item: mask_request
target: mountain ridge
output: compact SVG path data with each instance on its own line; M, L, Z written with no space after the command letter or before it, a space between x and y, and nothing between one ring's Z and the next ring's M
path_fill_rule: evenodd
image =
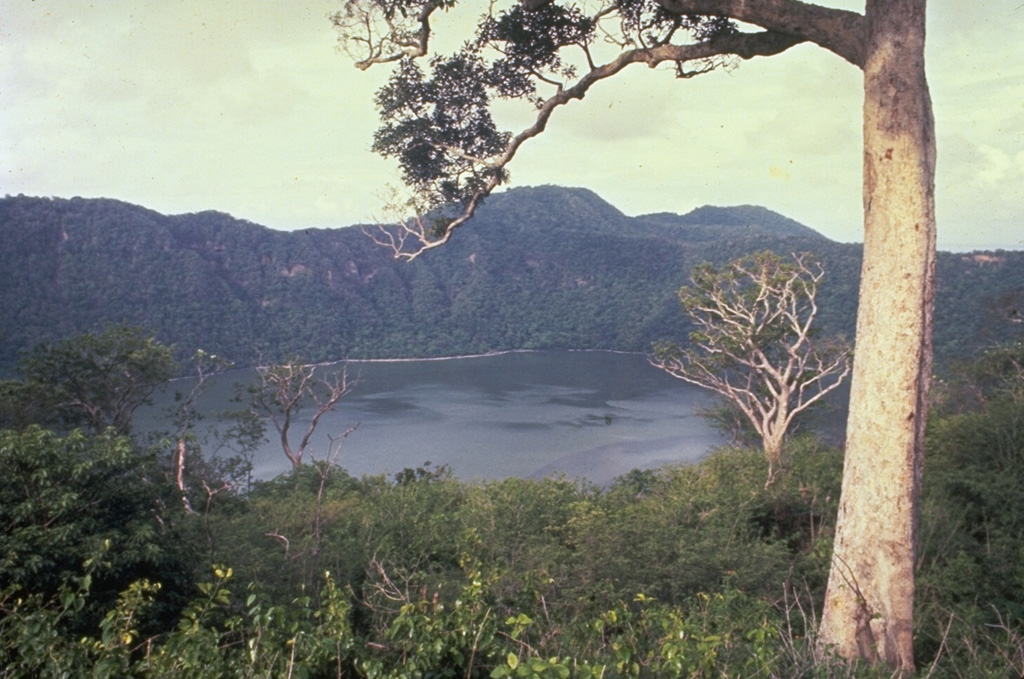
M507 201L517 202L524 196L538 204L558 202L560 207L583 208L587 212L629 221L674 221L687 225L752 227L756 229L771 229L775 225L787 225L779 230L779 234L826 237L815 230L766 207L746 204L731 206L704 205L682 214L668 212L646 213L634 216L627 215L590 189L581 187L563 187L554 185L519 186L491 195L484 203L484 212L505 205ZM0 198L0 202L23 200L75 205L92 204L105 204L116 205L144 215L172 220L228 220L239 226L249 226L277 233L289 233L360 228L366 224L357 224L322 227L302 227L295 229L279 229L240 218L221 210L207 209L196 212L163 213L139 204L114 198L106 198L13 196L9 195Z
M648 351L653 340L685 338L689 329L675 295L694 265L706 259L720 264L754 250L814 251L829 272L820 294L823 330L852 337L861 246L838 243L784 216L759 206L703 207L684 215L626 215L589 190L543 186L518 188L492 196L450 243L410 263L398 262L353 226L279 231L213 210L169 216L115 199L6 197L0 201L0 311L6 321L0 335L0 373L10 373L19 354L35 344L119 323L143 326L186 355L200 347L244 364L296 354L313 361L353 358L427 357L515 349L573 348ZM966 317L972 297L995 309L999 298L1024 289L1018 253L1008 253L1000 261L940 256L940 293L955 301L956 320L937 322L936 343L963 346L962 336L998 327L980 313Z

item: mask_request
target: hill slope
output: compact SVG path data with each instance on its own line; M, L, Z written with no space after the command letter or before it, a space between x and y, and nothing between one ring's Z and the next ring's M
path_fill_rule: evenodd
M655 339L684 337L687 329L674 296L694 264L707 259L719 263L756 249L811 250L824 260L829 275L820 295L825 329L852 337L860 247L832 242L810 229L761 207L701 208L689 214L627 217L588 190L539 187L512 190L490 198L475 220L448 245L407 264L397 262L354 227L279 232L216 212L169 216L113 200L5 198L0 203L0 310L5 320L0 341L0 372L9 372L20 351L37 343L120 322L143 325L187 355L199 346L242 364L295 353L311 360L372 357L435 356L520 348L594 348L645 351ZM988 261L948 254L940 258L940 293L957 300L955 319L940 315L937 339L960 350L976 341L977 329L1003 328L986 320L1023 288L1021 253L1003 253ZM972 298L978 313L970 316Z

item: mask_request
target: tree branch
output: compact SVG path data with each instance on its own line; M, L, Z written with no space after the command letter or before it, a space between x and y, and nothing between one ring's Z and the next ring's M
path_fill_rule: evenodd
M301 464L306 449L322 416L327 412L332 411L339 400L349 393L353 384L348 378L346 367L335 373L330 381L315 377L316 366L293 361L288 363L257 367L260 383L254 387L253 405L268 416L278 433L283 452L295 469ZM292 446L289 433L293 416L297 416L304 403L310 400L317 408L296 448Z
M542 134L555 110L575 100L582 100L595 84L616 75L632 64L644 64L652 68L667 62L679 64L733 55L746 59L777 54L799 43L803 39L769 31L755 33L736 33L689 45L665 45L627 50L611 61L588 71L574 85L558 91L539 105L534 123L511 139L502 154L479 164L487 178L467 199L460 213L435 235L429 222L419 215L410 220L401 220L391 227L377 226L384 234L373 236L376 243L390 247L396 259L411 260L427 251L446 244L456 230L471 219L480 205L505 179L505 169L525 142ZM404 249L411 237L413 250Z
M859 68L863 68L866 30L864 16L855 12L825 7L793 0L679 0L657 0L658 4L672 14L721 16L756 25L769 31L792 36L800 41L809 41L831 51Z
M360 59L354 54L357 69L366 70L375 64L396 62L404 58L417 58L427 55L431 31L429 20L434 11L442 7L442 0L430 0L424 4L414 21L415 30L402 30L395 20L395 13L402 11L393 7L386 13L376 4L371 4L367 10L362 3L349 0L343 10L330 16L332 24L342 32L343 42L350 42L365 46L365 56ZM375 25L378 21L386 23L387 29L378 33ZM378 18L373 15L373 9L382 13Z

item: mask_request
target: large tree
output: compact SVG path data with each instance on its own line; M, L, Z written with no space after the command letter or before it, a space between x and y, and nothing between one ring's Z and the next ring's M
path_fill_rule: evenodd
M718 268L706 262L695 267L691 275L692 285L679 289L678 297L695 330L690 334L688 347L665 342L657 345L651 364L682 380L713 391L740 411L761 439L768 466L768 484L773 481L787 433L798 415L821 402L822 398L840 385L849 373L849 346L839 341L817 341L814 325L818 310L816 295L825 270L807 253L793 254L791 262L767 250L746 256Z
M403 207L415 215L396 226L379 228L373 236L404 259L447 242L492 191L507 180L507 167L523 144L541 134L556 109L586 95L597 83L622 73L631 65L674 64L677 77L691 78L737 60L778 54L797 44L811 41L863 71L864 249L844 478L833 560L820 634L821 643L850 658L863 657L904 669L913 668L912 621L917 504L923 435L930 376L935 247L933 118L924 67L925 0L867 0L864 14L787 0L608 0L582 4L552 0L489 3L475 33L456 54L431 59L425 71L419 61L429 53L432 15L456 6L458 0L346 0L333 20L362 69L381 63L395 64L395 74L376 99L384 120L373 145L378 152L398 159L413 196ZM489 108L495 97L527 100L536 108L532 124L516 134L498 130Z

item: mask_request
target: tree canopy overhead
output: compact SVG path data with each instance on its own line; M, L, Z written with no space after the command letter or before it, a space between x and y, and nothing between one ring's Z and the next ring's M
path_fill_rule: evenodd
M776 54L807 40L820 43L854 64L860 64L864 47L854 31L841 30L833 37L829 27L854 27L864 18L854 13L794 3L770 3L754 12L741 3L671 2L650 0L574 3L542 2L492 3L476 24L476 32L456 53L427 58L432 34L431 17L454 8L455 1L349 0L331 19L340 32L342 45L362 69L381 63L396 63L393 75L376 97L382 123L374 138L374 150L398 161L412 197L390 205L402 225L378 228L373 237L403 258L412 258L447 241L456 229L470 219L483 199L509 178L509 165L523 144L541 134L558 108L585 97L591 88L636 63L652 67L672 63L677 77L686 78L732 66L736 60ZM491 110L497 100L518 100L532 107L532 124L517 132L500 129ZM766 30L741 30L738 21L758 22ZM794 25L806 25L805 35L791 31ZM734 18L723 4L737 4Z

